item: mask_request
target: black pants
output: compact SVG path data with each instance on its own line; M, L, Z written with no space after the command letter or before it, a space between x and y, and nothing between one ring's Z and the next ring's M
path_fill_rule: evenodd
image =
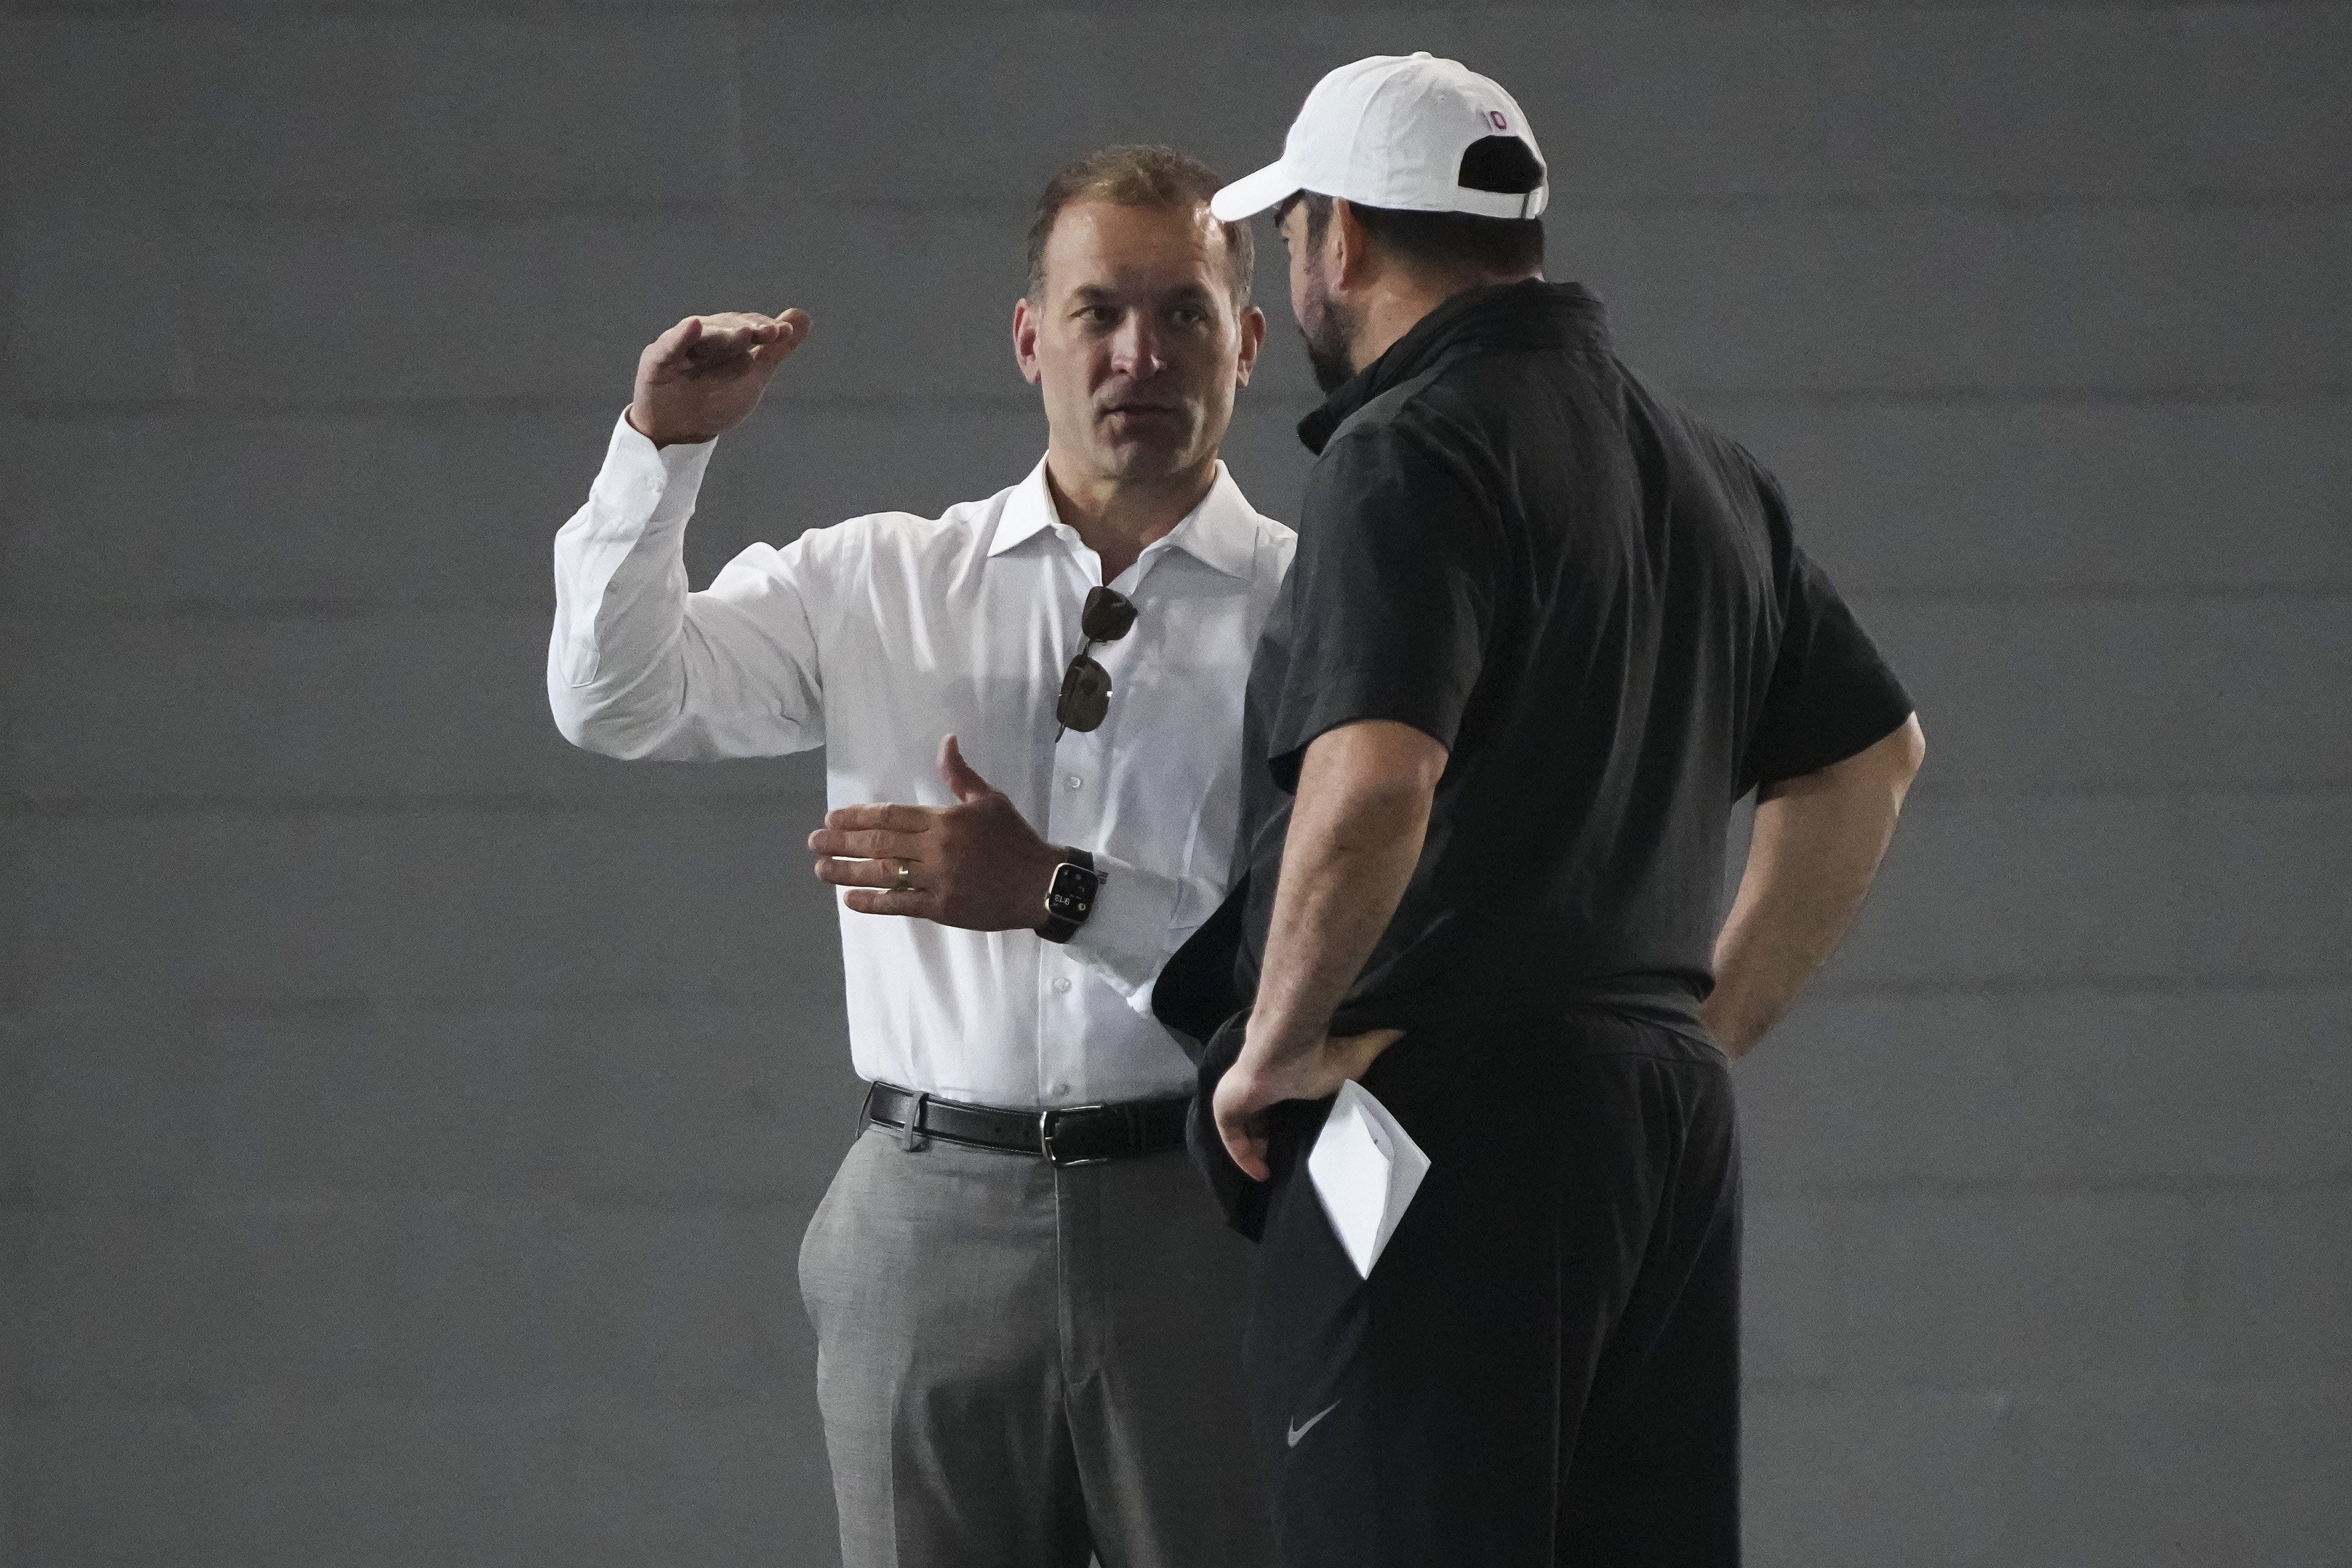
M1363 1079L1432 1158L1431 1171L1369 1279L1359 1279L1324 1215L1303 1163L1321 1116L1294 1119L1273 1140L1274 1180L1256 1266L1246 1347L1255 1431L1285 1563L1294 1568L1549 1568L1555 1564L1736 1564L1738 1556L1739 1177L1727 1063L1714 1047L1649 1023L1596 1010L1529 1031L1417 1030L1384 1053Z

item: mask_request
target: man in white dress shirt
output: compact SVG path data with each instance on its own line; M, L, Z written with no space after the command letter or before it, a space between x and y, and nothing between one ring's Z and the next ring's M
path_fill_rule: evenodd
M829 818L809 841L819 877L847 889L840 915L850 1034L869 1119L808 1227L800 1259L847 1567L1081 1568L1246 1568L1276 1560L1243 1429L1240 1346L1250 1251L1202 1194L1181 1146L1193 1066L1149 1004L1161 963L1219 903L1232 879L1244 684L1255 642L1293 553L1291 531L1253 510L1215 455L1265 325L1249 301L1249 231L1210 216L1215 176L1167 149L1121 148L1080 161L1048 184L1031 233L1029 288L1013 314L1014 359L1044 397L1048 448L1026 479L934 519L878 512L743 552L701 593L688 593L680 544L716 437L743 418L812 324L805 311L688 317L650 344L588 501L558 534L548 690L559 728L576 744L618 758L710 759L827 748Z

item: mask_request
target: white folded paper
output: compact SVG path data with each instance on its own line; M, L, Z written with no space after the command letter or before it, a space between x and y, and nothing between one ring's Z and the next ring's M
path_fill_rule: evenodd
M1367 1278L1429 1169L1430 1160L1378 1098L1352 1080L1343 1084L1307 1161L1310 1178L1330 1223L1360 1277Z

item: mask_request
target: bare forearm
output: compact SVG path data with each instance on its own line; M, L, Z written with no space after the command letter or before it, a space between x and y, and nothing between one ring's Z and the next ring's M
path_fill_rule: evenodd
M1277 1054L1321 1044L1334 1013L1386 928L1412 877L1423 847L1436 776L1444 766L1444 751L1432 740L1398 725L1382 723L1350 726L1318 739L1302 767L1258 990L1252 1034Z
M1739 889L1714 948L1716 987L1705 1007L1708 1026L1728 1055L1742 1056L1778 1021L1835 948L1863 902L1893 834L1904 798L1925 749L1916 718L1866 751L1821 772L1769 787L1760 794L1749 852Z

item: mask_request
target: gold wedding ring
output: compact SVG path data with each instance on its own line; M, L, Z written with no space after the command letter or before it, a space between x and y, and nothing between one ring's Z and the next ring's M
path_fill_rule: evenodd
M896 861L895 879L895 890L903 891L910 890L911 868L907 860L901 858Z

